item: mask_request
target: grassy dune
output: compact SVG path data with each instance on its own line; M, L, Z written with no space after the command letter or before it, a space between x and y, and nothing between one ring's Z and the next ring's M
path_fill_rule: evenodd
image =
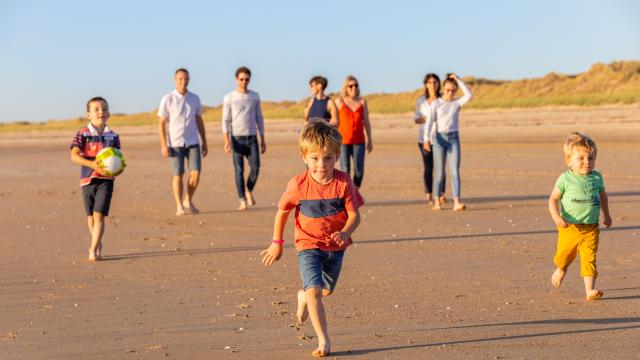
M483 109L498 108L523 108L546 106L595 106L607 104L627 104L640 102L640 61L621 61L608 64L597 63L586 72L575 75L566 75L550 73L541 78L527 79L512 81L503 81L469 77L464 78L474 94L474 100L468 104L467 108ZM422 93L422 88L413 91L389 94L385 93L370 94L364 97L369 101L370 113L375 114L403 114L413 112L415 101ZM86 123L84 117L66 120L54 120L39 124L24 122L0 124L0 132L43 130L75 129ZM301 101L263 102L263 111L266 119L301 118L306 100ZM130 114L114 114L109 121L113 127L156 124L155 111ZM204 116L206 121L218 121L221 117L221 106L205 108Z

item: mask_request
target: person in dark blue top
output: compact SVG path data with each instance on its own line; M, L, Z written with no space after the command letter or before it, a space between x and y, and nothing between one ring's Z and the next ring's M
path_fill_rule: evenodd
M314 76L309 80L310 89L312 96L306 107L305 106L304 115L305 123L320 121L324 121L337 127L339 123L338 112L335 104L324 92L328 84L327 79L321 76Z

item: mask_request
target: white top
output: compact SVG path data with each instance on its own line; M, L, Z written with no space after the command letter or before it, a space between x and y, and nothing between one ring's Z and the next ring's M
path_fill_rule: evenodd
M427 133L431 132L433 124L435 124L436 131L442 133L459 131L459 113L462 106L463 106L472 99L472 94L469 88L459 79L457 79L457 84L464 94L461 98L455 100L447 101L440 98L436 100L431 104L429 114L427 118L426 127Z
M426 120L429 116L430 110L431 105L426 100L426 98L423 94L416 102L414 120L419 118L424 117L425 123L419 125L418 143L424 143L424 134L426 126ZM435 127L432 127L431 134L431 139L435 138Z
M222 123L222 129L223 133L230 133L234 136L244 136L257 135L258 131L262 135L264 135L264 121L261 109L260 98L257 92L249 90L245 94L235 90L225 95L223 100Z
M195 94L188 92L183 95L176 90L173 91L165 95L161 100L157 115L168 119L168 126L167 143L169 147L186 147L199 144L199 137L196 118L197 115L202 115L202 109L199 97Z

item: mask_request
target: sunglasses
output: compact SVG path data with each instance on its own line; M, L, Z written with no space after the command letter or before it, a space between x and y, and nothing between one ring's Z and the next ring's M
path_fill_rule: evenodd
M360 86L357 84L350 84L349 83L348 88L357 88Z

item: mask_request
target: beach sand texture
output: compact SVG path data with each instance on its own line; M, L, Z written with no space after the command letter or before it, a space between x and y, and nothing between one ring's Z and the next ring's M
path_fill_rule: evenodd
M422 166L411 117L373 117L375 150L367 156L362 193L368 202L361 210L363 220L346 255L336 294L326 299L333 356L346 359L637 358L640 345L640 111L639 105L604 107L490 111L464 111L461 116L462 194L469 210L433 212L422 202ZM284 258L270 269L261 265L258 253L270 244L276 203L290 178L303 169L296 143L301 122L267 122L267 145L256 191L257 207L238 213L231 158L223 152L219 122L207 122L210 154L203 162L203 174L195 200L202 214L175 218L168 162L160 157L156 127L118 128L129 167L117 180L104 240L105 262L89 263L86 259L89 242L78 180L79 168L69 160L68 145L74 132L38 132L27 134L0 134L0 305L0 359L294 359L307 358L317 344L310 323L298 331L294 325L296 294L300 281L292 244L293 224L289 219ZM564 171L562 144L568 133L576 130L592 135L599 147L596 168L604 175L614 226L601 232L598 287L605 291L604 299L587 303L577 261L570 269L560 290L550 284L557 233L548 212L547 199L557 177Z

